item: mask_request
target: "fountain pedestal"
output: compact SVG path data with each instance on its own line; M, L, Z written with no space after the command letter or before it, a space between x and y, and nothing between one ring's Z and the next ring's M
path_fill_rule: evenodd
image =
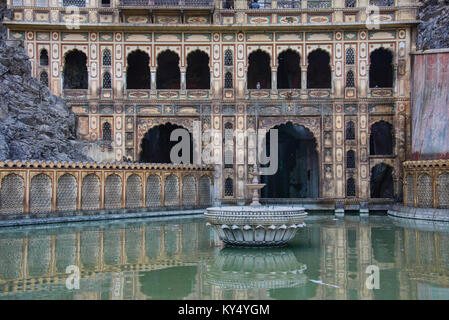
M293 239L298 229L304 227L307 214L303 207L275 206L262 206L259 201L259 190L263 188L266 184L260 184L258 178L259 174L255 166L252 184L247 184L248 189L252 194L252 201L250 206L215 207L206 209L205 216L209 223L215 230L222 241L227 244L238 246L279 246L284 245Z

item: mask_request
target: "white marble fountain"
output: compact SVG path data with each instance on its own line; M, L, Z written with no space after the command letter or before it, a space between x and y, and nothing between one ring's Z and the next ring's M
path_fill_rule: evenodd
M217 233L220 239L226 244L236 246L281 246L286 244L293 239L298 229L304 227L307 214L303 207L283 206L264 206L259 203L259 191L266 185L259 183L259 173L255 165L253 172L253 179L251 184L247 184L248 190L253 193L252 203L248 206L230 206L214 207L206 209L205 216L209 225L211 225Z

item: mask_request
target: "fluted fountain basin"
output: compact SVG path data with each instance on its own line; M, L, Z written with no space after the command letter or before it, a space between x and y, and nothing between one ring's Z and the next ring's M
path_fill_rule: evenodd
M228 207L214 207L206 209L205 216L208 222L214 229L217 233L220 239L226 244L236 246L280 246L285 245L292 240L299 229L305 226L304 220L306 219L307 215L304 208L300 207L274 206L230 206Z
M215 285L227 290L240 290L290 288L306 284L308 280L304 272L308 269L305 264L298 262L293 252L287 248L225 248L219 252L214 261L208 268L205 277L206 282L210 284Z

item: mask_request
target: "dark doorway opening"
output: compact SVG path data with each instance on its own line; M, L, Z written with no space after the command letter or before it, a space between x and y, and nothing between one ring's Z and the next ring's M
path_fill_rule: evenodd
M49 65L49 61L48 52L46 49L42 49L40 53L40 65L43 66L47 66Z
M316 89L331 88L331 79L330 56L325 50L318 49L309 54L308 59L307 82L307 88L312 89Z
M249 55L248 60L248 64L247 83L248 89L258 89L258 82L261 89L271 89L271 75L270 56L265 52L261 50L257 50Z
M190 53L187 57L186 83L186 89L210 89L210 79L209 56L201 50L197 50Z
M262 176L262 182L267 184L262 190L262 198L319 198L319 163L316 140L311 132L303 126L293 124L289 122L273 128L278 130L278 153L279 165L276 174L269 176ZM270 136L268 133L266 137L267 153L269 157L270 143Z
M370 186L371 192L371 198L393 198L394 196L393 171L392 167L383 163L377 165L372 169L371 174Z
M170 153L172 149L180 140L176 141L170 141L170 136L173 131L180 128L184 129L183 127L169 123L154 127L147 132L142 140L140 158L140 162L151 163L172 163L170 157ZM192 135L193 134L189 133L190 139L190 163L193 163L193 140ZM181 151L180 152L179 156L182 156Z
M74 50L66 54L65 61L63 72L64 78L64 89L87 89L88 87L87 56L82 52L78 50Z
M127 89L151 89L151 74L149 64L149 58L148 54L140 50L136 50L128 55L127 62L127 73L126 77L127 81Z
M156 84L157 89L180 89L180 77L181 77L179 65L179 57L174 51L167 50L161 53L160 53L157 59Z
M393 59L393 56L390 50L382 48L379 48L371 53L370 57L370 61L369 82L370 88L393 88L393 67L392 63Z
M371 126L370 139L370 155L393 155L393 137L392 126L390 123L383 121L379 121Z
M277 81L277 85L278 89L301 89L301 78L300 57L298 53L294 51L289 49L281 53L278 58Z

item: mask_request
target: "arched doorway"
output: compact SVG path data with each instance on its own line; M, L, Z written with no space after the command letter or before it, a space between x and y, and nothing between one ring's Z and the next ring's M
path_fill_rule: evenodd
M370 155L393 155L393 128L391 124L385 121L381 120L381 121L375 123L371 126L370 131Z
M157 58L156 84L157 89L180 89L180 77L181 77L179 65L179 56L174 52L170 50L166 50L159 54Z
M64 79L63 80L63 85L64 89L88 89L88 80L87 61L87 57L82 51L76 50L71 51L66 54L63 72Z
M187 57L186 82L186 89L210 89L210 78L209 57L206 53L200 50L195 51L190 53Z
M260 89L271 89L271 59L269 54L261 50L258 50L251 53L248 58L247 86L248 89L257 89L259 83Z
M127 89L151 89L151 74L149 65L150 59L148 54L140 50L137 50L130 53L127 58L127 66L126 79Z
M370 54L369 87L372 88L393 88L393 55L391 51L383 48L379 48L374 51Z
M176 141L170 141L170 137L173 131L177 129L185 129L182 127L171 123L167 123L155 127L149 130L145 135L142 140L140 156L140 161L147 163L172 163L170 157L170 153L172 149L180 140ZM193 163L193 140L192 135L189 131L190 141L190 163Z
M279 54L278 60L277 79L277 85L278 89L301 89L301 76L300 61L300 57L298 53L290 49L289 49Z
M288 123L273 127L278 130L278 170L274 175L261 177L262 182L267 184L262 190L262 198L319 198L319 159L317 149L317 143L313 133L303 126L293 124L289 121ZM267 133L266 139L267 153L269 156L270 144L270 135Z
M311 52L308 56L307 82L307 89L327 89L332 87L332 76L330 64L330 57L329 53L320 49L318 49Z
M393 168L391 166L381 163L373 167L371 173L370 186L370 190L371 198L393 198L394 196Z

